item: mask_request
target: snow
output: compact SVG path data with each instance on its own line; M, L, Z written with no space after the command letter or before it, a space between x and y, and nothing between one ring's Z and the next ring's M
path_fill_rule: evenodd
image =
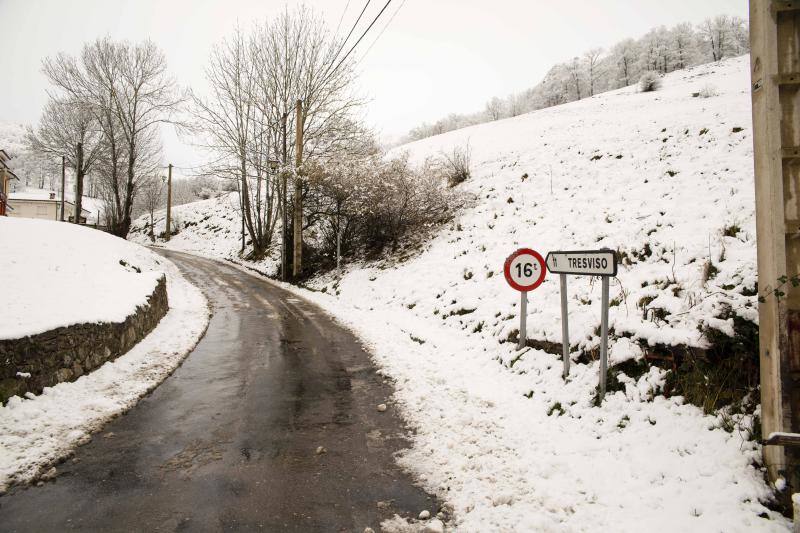
M3 298L4 318L0 323L0 339L19 338L78 323L111 322L122 322L147 300L165 269L166 261L142 247L94 229L56 221L6 217L0 217L0 270L4 277Z
M540 251L613 248L624 258L612 286L610 363L642 358L640 343L707 347L702 331L711 327L733 335L733 314L757 322L754 201L748 58L743 57L669 74L658 92L642 93L631 87L513 118L466 128L397 148L416 161L469 143L472 151L472 177L459 187L468 199L456 220L404 261L355 264L312 280L305 289L285 286L319 305L357 333L371 349L380 371L394 380L395 404L412 428L412 445L397 460L452 509L452 528L458 531L787 531L791 523L764 505L774 497L760 466L761 446L747 437L751 417L740 417L735 431L726 431L722 418L661 394L666 374L655 366L638 379L621 376L622 390L609 393L601 407L594 406L599 364L573 361L567 382L563 382L561 357L531 348L519 351L507 340L518 327L518 294L507 286L501 273L505 257L523 245ZM212 257L238 260L238 215L233 204L215 200L181 206L184 219L193 221L167 246ZM600 285L595 278L568 278L572 359L598 349ZM558 279L551 275L528 299L528 338L561 343L561 328ZM274 258L246 266L274 274ZM690 95L712 85L719 95L704 99ZM717 270L705 279L706 262ZM392 526L405 531L400 518Z
M771 440L775 438L781 437L796 438L800 438L800 434L796 433L786 432L771 432L768 436L766 440Z
M170 309L151 333L127 353L73 382L67 382L46 388L40 396L30 395L26 398L12 397L5 406L0 406L0 495L12 484L29 482L50 471L53 464L73 453L74 448L89 441L92 433L99 431L107 421L128 410L143 396L153 389L175 369L198 341L208 324L209 312L205 298L199 290L184 279L172 263L130 243L114 246L103 239L83 236L74 252L81 255L94 253L82 247L104 244L108 252L114 254L124 251L128 260L138 260L141 265L156 264L166 275ZM0 219L0 234L4 239L11 228ZM77 233L95 231L64 224Z
M175 206L173 206L171 216L179 228L178 234L171 237L167 248L179 251L198 254L208 257L225 260L237 258L241 247L241 218L237 193L233 192L211 199ZM135 220L132 226L129 239L142 244L151 244L149 237L149 214ZM165 213L162 209L155 216L155 234L161 234L165 228ZM277 261L279 256L275 255L273 261ZM160 240L159 245L165 244Z
M43 200L55 200L60 199L60 195L54 191L39 189L27 189L23 191L13 192L9 194L9 200L34 200L38 201Z

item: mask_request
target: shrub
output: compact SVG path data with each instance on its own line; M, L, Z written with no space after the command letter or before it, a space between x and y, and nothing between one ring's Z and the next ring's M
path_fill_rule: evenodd
M468 142L463 146L457 146L453 148L452 152L443 154L447 176L447 182L449 187L453 187L467 180L471 175L470 169L471 163L471 150Z
M455 194L446 187L451 176L440 158L427 160L421 167L411 167L406 156L384 159L377 154L356 162L350 161L341 167L331 166L319 170L313 182L306 205L314 206L315 217L309 216L309 225L314 224L318 231L320 256L335 258L337 228L341 228L341 250L343 255L363 254L367 258L379 257L386 247L396 250L401 239L407 235L421 235L430 229L451 219L458 202Z
M703 98L707 98L714 97L719 95L719 93L715 86L711 85L706 85L699 91L698 95Z
M661 86L661 78L659 74L653 71L646 71L641 77L639 83L641 93L642 92L649 92L658 90Z
M728 225L723 228L723 235L727 237L736 237L741 231L741 227L735 222Z

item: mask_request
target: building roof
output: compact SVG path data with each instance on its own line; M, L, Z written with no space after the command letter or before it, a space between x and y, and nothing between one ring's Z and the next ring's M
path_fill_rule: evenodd
M60 195L54 191L33 189L28 189L30 190L19 192L13 192L8 194L8 198L9 202L20 201L26 201L49 202L60 203ZM82 206L81 211L82 217L84 214L93 215L92 211L87 209ZM74 205L70 198L66 198L65 203L70 205ZM51 194L54 195L51 199Z
M10 177L19 181L19 178L12 170L7 167L6 167L5 171L7 176L12 176Z
M34 189L28 189L28 190L9 193L9 198L15 200L49 200L58 199L59 195L55 191Z

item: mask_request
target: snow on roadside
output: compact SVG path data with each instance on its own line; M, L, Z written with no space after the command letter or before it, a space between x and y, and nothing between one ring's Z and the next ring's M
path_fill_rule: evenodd
M107 421L133 407L139 398L151 391L177 367L199 340L208 324L209 312L206 300L201 291L186 280L175 265L163 258L158 258L159 266L166 274L170 309L152 332L129 352L72 382L66 382L45 389L41 395L24 398L12 397L5 406L0 406L0 495L12 484L24 483L35 479L52 464L70 455L74 448L89 441L92 433L100 430ZM152 252L142 249L142 253L155 256Z
M516 353L511 346L478 341L401 309L381 312L379 303L351 302L340 297L284 286L317 304L353 330L367 343L383 371L395 380L395 402L414 430L411 448L401 455L400 462L417 476L425 488L453 505L457 531L699 531L787 531L788 521L758 503L771 497L762 472L751 465L761 455L756 445L738 434L719 430L717 418L703 415L699 408L659 396L649 401L648 389L661 378L656 371L628 389L608 395L602 407L593 407L591 392L597 380L597 365L574 365L568 384L562 384L560 358L531 348L521 356L530 366L525 374L511 373L492 356L504 351L507 356Z

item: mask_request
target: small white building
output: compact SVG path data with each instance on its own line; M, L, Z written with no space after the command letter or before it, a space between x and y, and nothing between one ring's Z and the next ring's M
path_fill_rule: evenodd
M60 220L61 201L57 192L45 190L26 190L28 191L8 193L8 204L11 209L8 214L13 217L34 218L52 220ZM64 220L74 221L75 204L68 200L64 204ZM87 209L81 208L81 223L86 223L91 214Z

